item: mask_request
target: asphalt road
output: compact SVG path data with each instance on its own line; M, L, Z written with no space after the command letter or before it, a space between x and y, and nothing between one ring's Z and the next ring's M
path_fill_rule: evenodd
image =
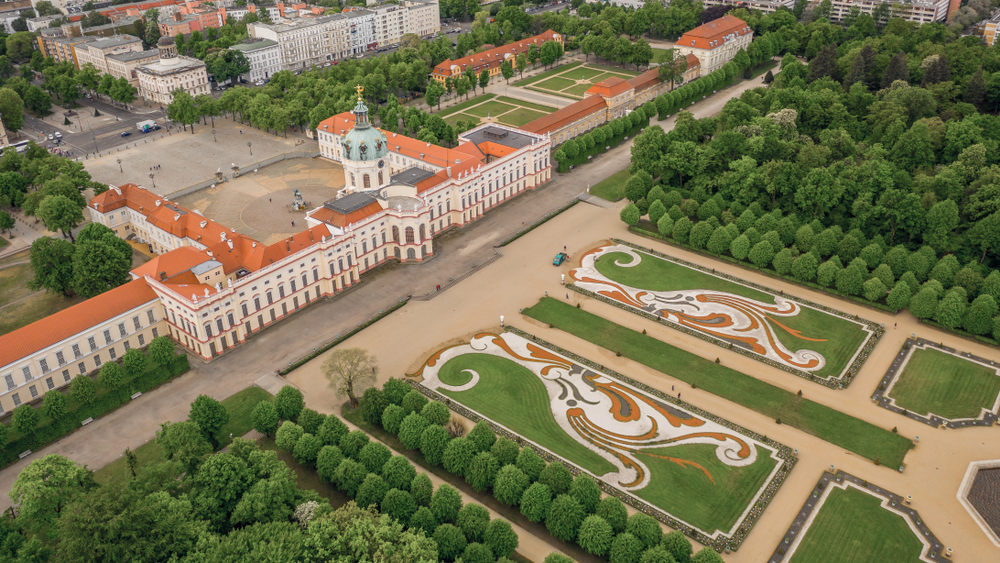
M135 128L138 122L153 119L162 125L166 123L166 112L153 107L136 106L130 111L101 100L81 98L82 106L73 110L77 115L70 117L71 125L64 125L58 113L44 120L29 115L25 115L25 129L44 135L44 141L37 135L32 135L32 139L44 146L56 147L66 151L72 151L72 158L81 157L88 153L106 152L116 147L135 142L142 134ZM95 107L104 116L115 116L119 121L106 122L102 119L92 118ZM61 143L50 141L48 136L60 132L63 136ZM122 137L121 132L132 132L130 136Z

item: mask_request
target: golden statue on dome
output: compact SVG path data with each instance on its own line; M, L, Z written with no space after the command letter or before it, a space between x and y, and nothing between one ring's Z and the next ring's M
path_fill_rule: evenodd
M356 90L358 95L358 101L362 101L362 92L364 91L364 87L359 84L356 86Z

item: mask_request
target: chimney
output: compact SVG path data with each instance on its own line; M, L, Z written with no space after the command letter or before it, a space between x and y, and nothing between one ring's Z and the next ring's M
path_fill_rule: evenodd
M167 275L165 271L161 271L159 274L160 281L166 281L167 277Z
M452 177L452 169L449 165L446 169L447 177L450 178Z
M286 251L290 251L290 244L291 238L290 238L284 242L286 242Z
M201 221L200 223L200 227L203 228L205 228L207 225L207 221Z
M230 250L231 252L234 248L234 245L232 240L228 240L227 242Z

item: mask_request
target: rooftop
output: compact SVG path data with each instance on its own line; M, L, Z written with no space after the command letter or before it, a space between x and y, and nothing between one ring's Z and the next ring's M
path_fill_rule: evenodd
M361 209L370 204L376 202L375 198L368 193L360 192L356 192L341 198L325 202L324 207L345 215Z
M531 45L541 46L544 42L552 40L562 40L561 35L551 30L548 30L544 33L505 45L469 55L453 61L448 59L434 67L433 74L441 76L451 76L456 73L461 73L467 68L477 69L492 64L500 64L505 59L528 51ZM453 66L458 68L453 70Z
M229 49L245 52L253 51L261 49L273 47L278 45L276 42L265 39L259 39L251 42L241 43L230 46Z
M157 61L141 65L137 69L153 74L169 74L178 72L187 71L200 67L205 68L205 63L197 59L181 56L169 59L166 59L166 64L162 59Z
M151 49L144 51L130 51L123 53L108 55L106 58L122 62L128 62L141 59L152 58L158 57L158 49Z
M516 150L533 144L537 140L535 136L523 133L515 130L503 128L492 125L488 125L463 134L462 136L470 140L477 146L488 142L504 146Z
M397 173L391 176L391 181L412 185L416 185L420 182L435 175L435 171L430 171L414 167L412 167Z
M102 49L112 48L118 46L126 45L138 42L141 42L141 39L130 35L121 35L89 42L88 46L89 48Z
M603 111L606 106L605 100L600 96L590 96L582 100L578 101L557 111L539 118L523 126L522 130L538 134L542 134L559 129L597 111Z
M727 14L722 17L695 28L687 32L675 43L675 47L693 47L703 49L713 49L718 47L733 38L753 33L752 29L742 20L731 15Z

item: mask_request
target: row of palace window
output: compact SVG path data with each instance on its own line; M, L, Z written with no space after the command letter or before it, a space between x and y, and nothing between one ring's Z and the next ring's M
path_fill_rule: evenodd
M39 398L39 391L36 384L29 386L30 401ZM48 377L44 380L46 387L45 391L54 390L56 385L53 377ZM3 377L9 391L15 387L12 374L7 374ZM63 385L71 382L70 370L68 368L61 371ZM17 391L11 395L12 400L15 407L23 404L20 395ZM103 364L101 356L99 352L93 356L95 369L99 369ZM118 357L116 349L113 345L108 350L110 361L116 361ZM81 361L77 365L78 374L85 375L87 371L85 362ZM137 341L140 348L146 345L145 336L140 333L137 337ZM131 349L131 342L127 338L123 342L124 353ZM152 331L153 338L158 337L158 329L153 326ZM4 414L4 408L0 403L0 415ZM48 369L43 373L48 373Z
M363 189L367 190L371 188L371 179L369 174L365 173L362 177L363 183ZM378 185L381 186L384 184L383 179L383 171L380 170L377 172L378 176ZM356 186L355 176L353 172L350 173L351 185Z

